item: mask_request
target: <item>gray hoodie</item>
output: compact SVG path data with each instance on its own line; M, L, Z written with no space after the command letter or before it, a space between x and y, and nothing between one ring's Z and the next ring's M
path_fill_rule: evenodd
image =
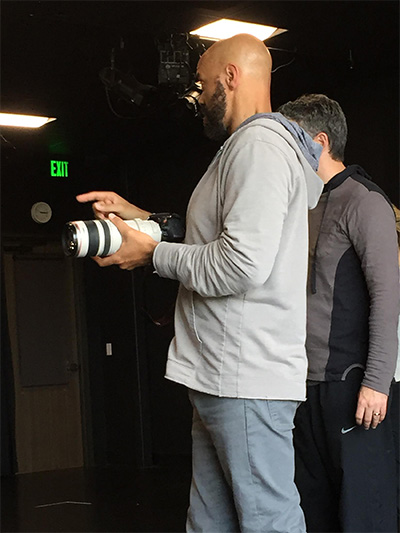
M242 398L304 400L307 363L305 348L306 322L306 289L308 246L308 209L316 206L324 184L308 163L294 137L275 117L256 116L241 125L221 147L194 191L188 206L186 238L183 244L161 242L156 248L153 261L157 273L162 277L179 280L180 284L175 313L175 335L169 350L166 377L192 389L218 396Z

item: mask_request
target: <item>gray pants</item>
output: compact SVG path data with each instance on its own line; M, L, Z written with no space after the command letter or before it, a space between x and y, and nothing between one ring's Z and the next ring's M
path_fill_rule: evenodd
M304 533L306 529L297 491L294 481L294 455L292 439L293 420L298 403L293 401L254 400L221 398L189 390L189 397L193 407L192 437L193 441L193 473L187 522L187 532L220 533L228 532L291 533Z

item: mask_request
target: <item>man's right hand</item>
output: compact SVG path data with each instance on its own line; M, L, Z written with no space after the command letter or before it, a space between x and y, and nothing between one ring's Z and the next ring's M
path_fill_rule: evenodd
M92 206L95 217L102 219L106 219L110 213L114 213L124 220L128 220L138 218L145 220L152 214L130 203L114 192L106 191L92 191L76 196L77 201L82 203L93 202Z

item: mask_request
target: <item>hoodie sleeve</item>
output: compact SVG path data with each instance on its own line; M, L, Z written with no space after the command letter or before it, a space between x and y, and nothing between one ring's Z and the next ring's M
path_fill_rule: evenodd
M180 281L186 288L207 297L217 297L243 293L265 283L271 273L279 247L284 220L287 212L290 193L291 169L283 152L272 143L262 140L255 140L245 143L241 143L226 154L221 162L222 182L222 232L216 240L203 245L160 243L155 250L153 261L156 271L160 276Z
M370 298L369 333L369 348L366 369L362 384L381 393L388 394L395 369L398 346L397 330L399 310L399 277L397 241L393 211L384 197L379 193L370 191L356 206L349 219L349 229L353 245L361 261L361 265L364 273Z

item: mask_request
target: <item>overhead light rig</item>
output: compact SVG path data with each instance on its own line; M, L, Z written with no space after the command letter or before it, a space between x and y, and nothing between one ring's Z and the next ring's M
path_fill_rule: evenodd
M197 116L199 111L197 99L200 93L195 83L196 66L201 55L218 37L203 37L195 33L199 30L188 33L167 33L155 39L155 43L158 53L157 85L144 84L137 79L134 74L118 68L117 55L124 52L124 42L121 37L119 51L113 48L110 55L110 66L101 69L99 76L106 90L107 100L111 111L120 118L136 118L138 109L157 112L180 108L189 108ZM120 100L132 105L136 110L134 116L121 115L116 109ZM286 31L282 29L261 26L247 23L246 32L253 25L257 31L267 29L269 33L265 33L265 39ZM285 50L278 48L267 47L271 50L296 54L296 51ZM294 61L294 56L289 62L277 67L274 71L288 65Z
M122 116L115 110L115 106L120 99L139 108L157 110L164 110L182 103L197 114L197 102L193 96L193 87L197 63L201 55L207 48L197 36L192 36L186 32L177 34L165 34L155 40L159 58L157 77L157 85L142 84L132 73L120 70L117 65L117 54L115 48L111 49L110 60L110 66L103 68L99 73L100 78L106 90L107 99L112 112L121 118L136 118L129 116ZM120 53L124 48L123 39L120 39Z

